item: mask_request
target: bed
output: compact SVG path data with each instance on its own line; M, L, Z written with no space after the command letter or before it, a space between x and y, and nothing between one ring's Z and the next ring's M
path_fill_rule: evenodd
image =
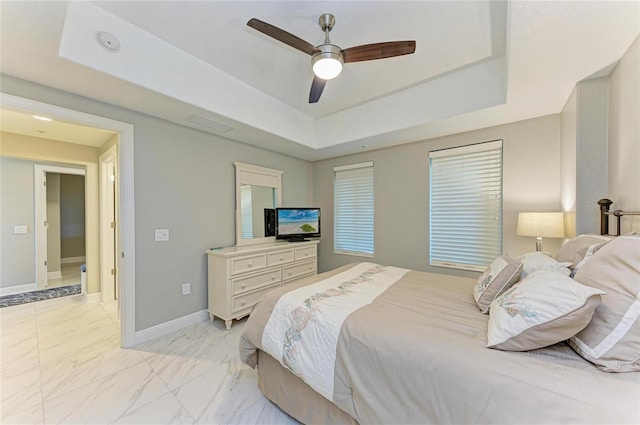
M487 349L492 340L491 329L501 332L510 327L498 323L496 301L504 302L515 288L540 292L550 276L563 281L555 290L576 284L577 291L586 291L580 306L583 324L571 330L567 330L566 314L560 314L557 330L542 329L548 322L530 328L543 338L557 331L576 333L602 313L611 289L604 290L577 283L563 273L548 270L532 271L509 288L492 295L490 314L484 313L477 296L480 280L408 270L369 263L355 263L309 278L270 292L253 308L240 341L240 355L243 362L257 369L260 388L266 396L286 412L303 423L371 423L402 424L419 423L640 423L640 372L635 371L638 359L626 362L624 367L595 364L577 353L576 348L588 349L589 339L586 328L568 342L566 337L543 348L530 349L530 340L520 340L523 333ZM576 278L604 269L597 263L614 249L609 237L598 249L588 248L582 253L592 257L577 273ZM614 244L628 244L616 250L631 257L631 272L640 274L640 256L628 247L640 244L639 237L621 237ZM628 334L617 338L630 344L632 350L638 349L640 320L629 324ZM362 288L376 287L373 295L364 295L361 303L350 307L348 299ZM627 274L622 277L622 285L637 285ZM545 260L546 264L562 268L564 263ZM626 292L635 290L626 287L618 291L628 298ZM562 293L552 292L554 299L563 297ZM604 372L617 368L620 373ZM334 310L322 311L327 305ZM325 320L317 320L325 313Z

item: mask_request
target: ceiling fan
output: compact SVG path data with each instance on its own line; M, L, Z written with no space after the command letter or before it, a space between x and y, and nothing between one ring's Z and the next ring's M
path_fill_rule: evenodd
M344 63L381 59L415 53L416 41L400 41L376 43L364 45L343 49L331 43L329 39L329 33L335 25L335 17L329 13L320 15L319 24L325 35L324 43L316 47L302 39L279 28L255 18L250 19L247 23L248 26L313 57L311 59L314 76L309 97L309 103L317 103L323 91L327 80L333 79L339 75Z

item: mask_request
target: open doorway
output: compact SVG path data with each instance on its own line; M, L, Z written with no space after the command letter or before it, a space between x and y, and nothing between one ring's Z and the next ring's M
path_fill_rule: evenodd
M117 279L120 288L117 292L121 333L121 346L128 347L134 345L136 340L135 321L135 238L133 160L133 126L130 124L53 105L2 93L1 100L2 106L21 111L28 111L35 114L46 115L58 120L77 125L88 126L107 130L117 134L118 140L116 155L118 168L116 175L120 177L115 183L117 187L117 215L120 219L115 230L116 238L114 250L117 254ZM101 275L99 237L93 236L87 242L86 262L87 266L87 279L93 288L100 287L102 279ZM86 182L87 186L98 187L99 172L98 164L90 164L85 166L87 171ZM55 161L59 153L45 150L32 150L32 160ZM86 217L88 229L93 228L99 229L99 219L91 214ZM85 201L97 209L99 193L94 194ZM17 232L26 226L15 226ZM91 294L101 294L99 290ZM3 266L2 273L6 273Z
M81 266L85 265L86 257L85 194L85 168L37 164L34 166L35 200L36 259L36 281L38 290L81 284ZM86 295L86 288L82 287L81 292Z

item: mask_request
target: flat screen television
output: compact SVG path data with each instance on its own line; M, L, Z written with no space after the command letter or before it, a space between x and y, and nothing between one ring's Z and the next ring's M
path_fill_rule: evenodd
M306 241L308 237L321 237L320 218L320 208L315 208L301 207L299 208L276 208L276 238L296 242Z

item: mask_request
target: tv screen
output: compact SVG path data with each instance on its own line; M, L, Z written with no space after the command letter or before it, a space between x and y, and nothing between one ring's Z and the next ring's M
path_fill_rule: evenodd
M306 237L320 237L320 208L276 208L276 239L286 239L292 241L304 241Z

